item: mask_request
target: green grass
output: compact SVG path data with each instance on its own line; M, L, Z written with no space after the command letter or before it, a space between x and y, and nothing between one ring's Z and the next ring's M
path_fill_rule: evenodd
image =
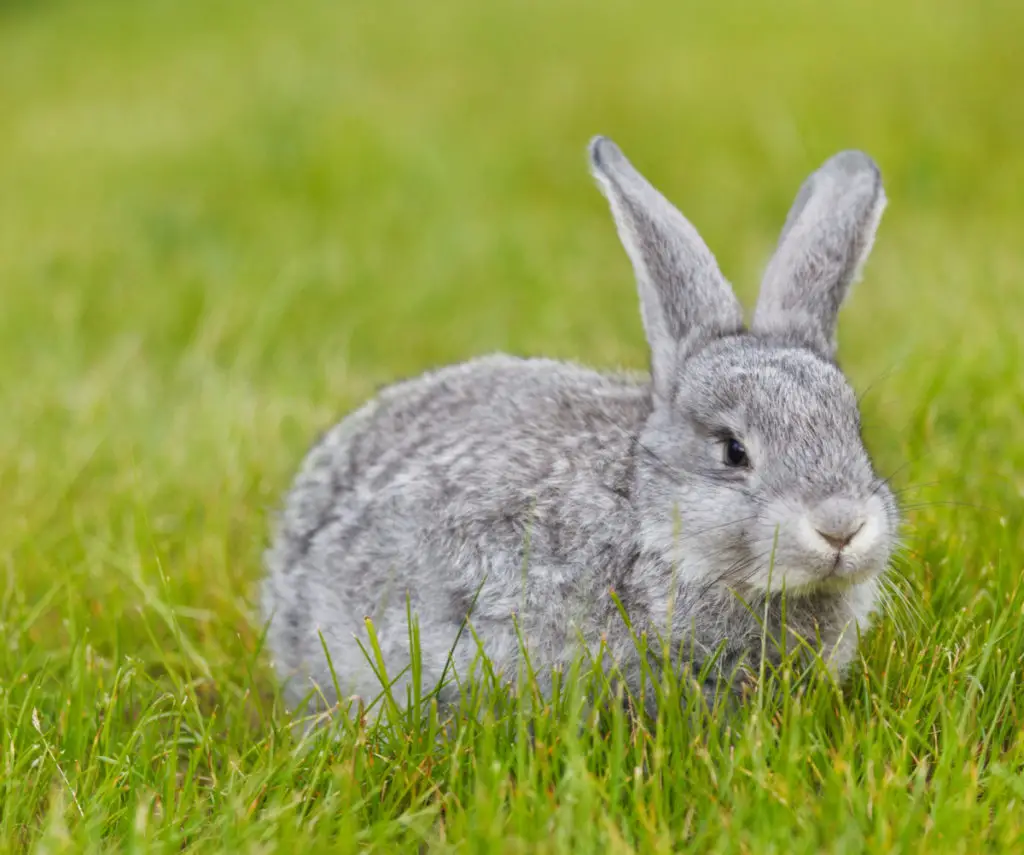
M0 849L38 851L345 851L369 846L468 852L1006 852L1024 844L1024 353L1024 125L1024 6L1011 0L661 3L479 0L253 3L236 0L0 1ZM748 304L798 182L834 150L862 146L881 163L891 201L869 267L841 321L841 358L863 397L869 442L883 472L893 472L907 511L906 549L897 576L907 598L862 642L863 659L839 689L818 678L796 691L781 673L730 723L664 711L659 722L633 722L612 704L597 718L580 707L581 690L599 677L580 674L551 708L532 714L513 697L497 698L437 736L431 723L347 727L332 741L293 733L266 662L254 607L269 516L313 435L388 380L489 350L551 355L603 366L642 367L646 357L629 266L583 160L587 139L606 132L698 225Z

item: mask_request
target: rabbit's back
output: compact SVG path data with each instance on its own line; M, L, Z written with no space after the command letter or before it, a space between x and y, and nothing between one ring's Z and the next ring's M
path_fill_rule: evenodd
M486 627L487 653L498 664L513 662L517 653L513 612L542 661L559 662L582 624L600 620L594 603L629 557L633 531L630 500L632 443L651 406L648 388L634 378L606 374L559 362L492 356L449 367L391 386L325 434L307 456L285 504L268 557L269 574L264 590L264 612L270 623L268 642L279 671L293 679L293 694L306 692L310 676L328 694L333 681L322 649L326 643L342 691L373 696L381 687L354 638L365 638L365 618L372 618L389 667L396 671L408 664L407 599L419 622L426 683L441 676L459 628L472 604L474 627ZM456 652L456 666L465 665L476 644Z

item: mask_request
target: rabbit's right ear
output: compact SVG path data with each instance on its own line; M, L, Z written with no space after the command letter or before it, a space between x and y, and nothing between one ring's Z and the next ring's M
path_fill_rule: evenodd
M651 352L651 371L655 393L664 399L671 397L676 372L682 358L711 339L741 331L743 327L742 309L711 252L685 217L634 168L614 142L599 135L590 142L589 151L591 169L610 205L620 237L634 268L638 284L642 317Z

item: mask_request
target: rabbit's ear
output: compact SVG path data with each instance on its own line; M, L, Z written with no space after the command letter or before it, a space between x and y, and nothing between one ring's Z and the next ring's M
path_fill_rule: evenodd
M591 169L610 205L620 237L634 268L638 284L642 317L651 352L651 369L655 392L665 398L670 397L680 359L712 338L740 331L743 323L741 306L718 268L715 258L687 219L637 171L612 141L603 137L595 137L588 148Z
M811 349L831 360L835 354L837 316L841 305L870 251L886 201L880 173L874 161L861 151L845 151L833 156L804 182L786 219L775 254L767 266L751 327L752 331Z

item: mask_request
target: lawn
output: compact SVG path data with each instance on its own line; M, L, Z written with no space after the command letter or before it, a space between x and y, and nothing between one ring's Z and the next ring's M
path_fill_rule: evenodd
M906 0L653 3L496 0L291 0L0 0L0 851L379 851L772 853L1013 850L1024 845L1024 331L1024 5L1006 0ZM607 133L695 221L748 306L799 181L835 150L859 146L879 161L890 201L871 260L840 322L840 360L862 395L869 448L899 490L907 520L888 613L862 641L862 657L839 688L818 676L796 688L787 672L767 679L747 709L727 722L664 707L658 722L630 718L617 704L584 708L585 668L550 707L531 712L514 697L479 699L439 736L434 721L356 724L310 739L291 727L261 645L257 592L270 518L303 453L318 432L388 381L491 350L552 356L608 367L644 368L646 357L631 270L584 160L592 134Z

